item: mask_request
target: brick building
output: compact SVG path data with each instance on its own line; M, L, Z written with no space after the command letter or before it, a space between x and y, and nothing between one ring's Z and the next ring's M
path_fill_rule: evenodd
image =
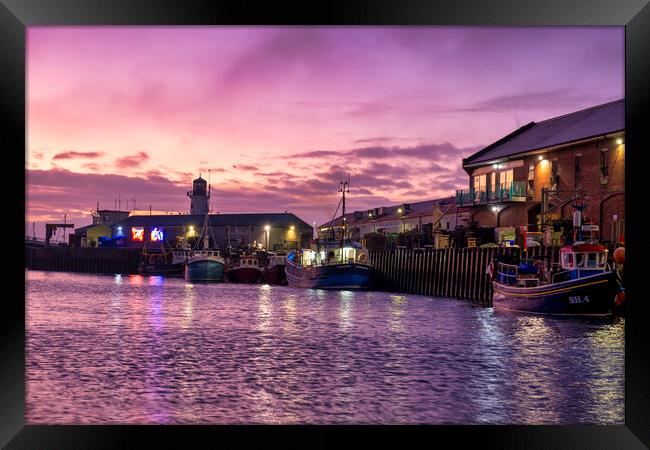
M538 122L532 122L463 160L463 167L469 176L469 189L456 191L456 205L471 207L470 217L482 226L493 227L514 226L519 231L541 231L542 226L554 219L572 218L576 206L587 205L582 213L584 223L597 224L600 229L600 237L603 242L617 242L623 240L625 210L624 206L625 152L624 100L620 100Z

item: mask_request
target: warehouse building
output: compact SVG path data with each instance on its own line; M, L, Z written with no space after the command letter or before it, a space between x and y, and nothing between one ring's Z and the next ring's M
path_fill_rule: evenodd
M193 183L192 190L186 193L190 200L190 213L162 214L131 214L127 211L97 211L93 216L93 225L77 229L82 246L99 246L138 247L156 248L163 244L169 247L180 246L187 244L193 245L200 234L207 214L208 219L210 243L224 251L230 248L244 248L250 246L272 250L280 250L308 246L314 230L310 225L291 213L208 214L210 191L206 181L199 176Z

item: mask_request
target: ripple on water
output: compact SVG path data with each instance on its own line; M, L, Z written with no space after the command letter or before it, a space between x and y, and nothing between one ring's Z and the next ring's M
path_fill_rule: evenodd
M535 424L578 423L623 424L624 320L588 320L500 314L458 300L371 292L331 292L262 285L187 284L181 279L150 278L139 276L103 276L27 271L27 421L32 424L99 423L517 423Z

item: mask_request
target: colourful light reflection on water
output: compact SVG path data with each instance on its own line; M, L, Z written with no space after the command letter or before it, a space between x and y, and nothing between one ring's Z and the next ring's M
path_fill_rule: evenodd
M28 423L542 423L623 423L624 320L582 320L501 314L457 300L371 292L304 290L269 285L187 284L183 280L135 276L104 276L27 272L27 387L26 414Z

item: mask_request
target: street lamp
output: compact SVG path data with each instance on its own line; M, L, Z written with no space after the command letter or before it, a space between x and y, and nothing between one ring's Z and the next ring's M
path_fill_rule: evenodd
M268 246L270 237L269 238L270 233L270 229L271 229L270 225L266 225L264 228L265 232L265 239L266 243L265 246L266 250L268 250Z

